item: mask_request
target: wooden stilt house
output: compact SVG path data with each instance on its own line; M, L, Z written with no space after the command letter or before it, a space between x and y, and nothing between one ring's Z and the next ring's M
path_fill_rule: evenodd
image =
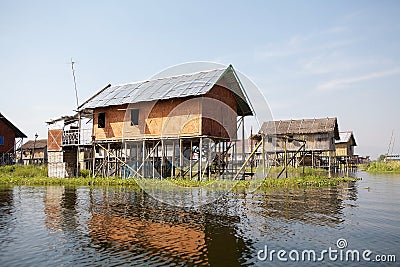
M92 148L90 169L93 175L135 177L165 177L176 176L200 179L213 174L216 169L220 170L234 169L234 161L227 161L227 151L234 146L237 139L237 125L238 117L243 121L245 116L253 115L252 109L243 87L232 65L226 68L200 72L119 85L107 86L90 98L79 107L79 118L87 117L92 125L92 139L90 144ZM62 128L60 134L63 144L58 149L64 151L70 146L63 141L68 136ZM82 131L82 123L78 128Z
M301 165L324 167L330 168L333 162L335 147L335 140L339 140L339 134L337 120L336 118L316 118L312 119L290 120L269 121L264 122L258 134L265 136L265 148L267 156L267 165L272 166L279 166L286 165L288 162L295 167Z

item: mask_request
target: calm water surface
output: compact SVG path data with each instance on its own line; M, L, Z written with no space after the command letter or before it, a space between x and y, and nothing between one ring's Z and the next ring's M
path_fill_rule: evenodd
M364 180L337 187L314 189L278 189L252 194L232 193L214 203L197 208L172 207L158 202L140 190L126 189L52 186L44 187L0 187L0 266L7 266L174 266L209 265L213 266L320 265L322 262L282 262L275 258L261 261L256 254L267 245L269 250L314 250L318 253L330 247L337 249L336 243L339 238L346 239L348 249L363 251L368 249L373 252L372 256L380 254L397 255L397 263L374 263L380 266L394 266L400 262L400 176L371 175L361 172L356 175ZM366 262L329 261L326 255L324 265L365 265Z

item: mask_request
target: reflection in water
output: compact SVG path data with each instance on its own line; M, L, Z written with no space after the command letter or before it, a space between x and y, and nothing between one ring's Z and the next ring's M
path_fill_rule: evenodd
M44 211L46 215L45 222L46 227L53 232L61 230L62 216L62 197L64 193L64 186L49 186L46 188L45 203L45 209Z
M288 220L295 220L310 224L325 225L333 226L343 221L342 210L344 208L343 201L348 200L356 201L357 192L353 182L349 187L340 186L336 187L310 188L304 189L277 189L272 191L268 191L261 194L262 198L259 202L259 204L262 208L263 217L282 218Z
M366 248L379 241L382 247L394 248L397 243L395 222L399 220L398 198L381 196L387 191L394 192L400 188L400 183L393 180L388 189L382 181L372 184L365 180L336 187L292 189L276 189L248 194L243 191L230 193L212 204L188 208L170 206L159 202L139 190L121 188L63 187L59 186L39 187L18 187L0 188L0 263L5 266L24 265L40 266L68 265L91 266L96 265L177 266L196 265L229 266L258 265L256 254L266 243L275 249L284 248L311 249L316 246L325 248L332 245L340 237L346 237L351 244L367 244ZM382 236L393 240L382 243ZM377 226L382 227L386 230L378 230Z

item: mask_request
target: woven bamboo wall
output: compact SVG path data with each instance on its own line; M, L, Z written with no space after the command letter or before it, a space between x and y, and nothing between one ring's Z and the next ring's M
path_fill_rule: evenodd
M334 132L331 133L310 134L298 135L294 135L293 138L300 140L306 140L306 151L335 151L334 136ZM266 144L265 149L270 152L284 152L285 140L283 139L273 137L266 140ZM301 147L302 143L297 141L286 142L286 150L290 152L295 152Z

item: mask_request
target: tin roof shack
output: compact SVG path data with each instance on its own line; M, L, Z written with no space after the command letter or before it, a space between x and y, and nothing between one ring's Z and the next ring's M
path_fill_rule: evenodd
M91 149L92 127L90 120L82 115L76 114L72 116L63 116L57 119L53 120L47 122L48 126L47 152L48 156L48 177L59 177L63 178L76 176L79 175L79 170L91 168L87 165L92 163L88 158L90 158Z
M341 132L339 133L340 139L335 141L335 144L336 156L343 157L353 157L354 155L354 147L357 146L354 136L353 132L351 131L347 131L345 132Z
M24 137L25 139L27 136L19 130L19 129L0 113L0 166L14 164L16 160L16 155L17 147L22 145Z
M339 140L339 133L338 129L337 118L321 118L317 119L284 120L264 122L259 132L265 139L265 148L267 156L267 166L279 166L288 164L296 167L300 165L325 167L330 168L332 164L331 160L335 150L335 140Z
M97 93L79 107L79 111L91 115L93 122L93 141L96 151L96 157L93 161L94 165L93 174L147 177L187 176L191 178L196 176L199 180L203 174L208 173L214 156L217 151L226 151L237 138L237 117L253 116L253 111L240 81L232 65L225 68L199 72L120 85L108 86Z
M22 161L24 165L35 164L46 164L47 162L47 139L42 139L40 140L30 140L23 144L19 150L19 151L23 150L21 151L23 152L16 156L19 160L20 159L22 154Z
M354 147L357 146L354 136L353 132L351 131L347 131L345 132L341 132L339 133L340 139L335 141L335 147L336 161L338 165L338 168L342 170L347 170L357 168L358 158L354 153Z

